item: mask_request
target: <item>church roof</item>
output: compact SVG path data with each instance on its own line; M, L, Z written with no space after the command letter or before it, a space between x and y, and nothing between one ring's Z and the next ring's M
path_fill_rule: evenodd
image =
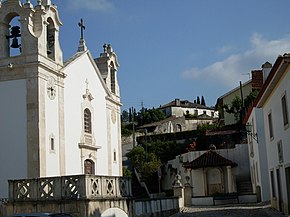
M190 162L187 162L183 164L183 167L191 169L195 169L209 167L228 166L234 167L237 166L237 163L225 158L214 151L212 150L210 150L200 156L194 160Z
M81 56L85 53L87 52L78 52L76 53L64 62L64 67L68 66L68 65Z

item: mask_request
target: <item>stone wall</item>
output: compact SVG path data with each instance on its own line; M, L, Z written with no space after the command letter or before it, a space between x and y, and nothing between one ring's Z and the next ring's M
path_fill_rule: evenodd
M136 200L134 206L134 217L148 217L155 216L162 217L166 217L176 213L179 211L179 198L177 197L174 197L170 198L160 198L150 199Z
M0 217L6 217L7 215L7 199L0 199Z
M130 214L132 209L133 208L129 206L133 203L127 203L127 199L125 198L120 199L116 198L107 198L95 200L79 199L68 199L64 200L44 201L37 201L15 202L9 202L7 208L7 214L10 215L20 213L29 213L48 212L52 212L59 213L63 212L71 214L74 217L101 217L102 213L111 208L117 208L124 211L128 216L132 216Z

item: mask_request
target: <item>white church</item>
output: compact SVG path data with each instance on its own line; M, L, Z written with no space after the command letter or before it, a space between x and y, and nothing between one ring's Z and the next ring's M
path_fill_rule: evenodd
M64 62L59 40L60 28L62 24L56 7L48 0L37 1L37 5L32 5L29 0L22 2L18 0L3 0L0 4L0 136L0 198L7 197L8 193L8 180L82 174L92 174L106 176L122 176L122 160L120 118L120 94L117 76L118 63L117 56L110 45L105 45L100 57L94 59L87 48L82 34L78 45L76 54ZM83 32L83 25L82 20L79 24Z

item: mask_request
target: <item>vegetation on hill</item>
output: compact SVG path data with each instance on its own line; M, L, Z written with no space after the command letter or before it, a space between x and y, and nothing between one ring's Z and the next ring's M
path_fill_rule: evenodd
M131 108L128 113L125 109L122 113L121 119L122 123L121 128L122 132L122 136L130 136L133 132L133 123L135 128L135 129L140 126L160 121L160 120L164 120L166 117L164 113L161 110L153 108L151 109L143 108L137 113L136 114L136 110Z

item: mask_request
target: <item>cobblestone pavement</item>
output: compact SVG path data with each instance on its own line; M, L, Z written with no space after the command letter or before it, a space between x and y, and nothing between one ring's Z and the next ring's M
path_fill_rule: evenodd
M180 213L175 214L169 217L286 217L288 216L281 213L272 208L268 205L229 205L227 206L223 205L225 206L220 206L212 207L214 206L206 207L187 207L183 209Z

